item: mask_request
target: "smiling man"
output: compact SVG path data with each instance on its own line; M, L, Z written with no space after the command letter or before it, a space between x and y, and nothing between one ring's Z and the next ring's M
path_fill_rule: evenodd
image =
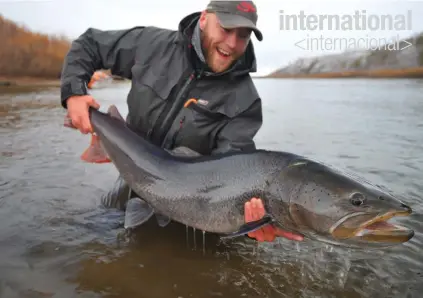
M207 63L214 72L223 72L227 70L244 55L250 42L251 31L254 31L257 39L261 41L263 37L261 32L256 27L257 18L256 7L251 2L227 1L212 1L202 13L200 17L198 25L201 31L202 41L202 49L206 58ZM255 57L250 58L255 59Z
M253 139L262 124L262 110L261 99L249 74L256 71L256 61L251 36L252 32L260 42L264 38L256 25L258 17L256 5L251 1L211 1L204 11L190 14L180 21L178 30L171 30L150 26L141 26L125 30L105 31L91 28L74 41L63 65L61 97L63 107L67 108L73 123L82 133L88 133L92 131L88 116L88 106L99 108L99 104L87 91L87 85L96 69L111 69L112 73L132 80L132 86L127 99L128 109L127 122L139 132L156 144L169 150L173 150L178 147L186 147L200 154L205 155L256 148ZM119 178L114 188L103 199L104 204L111 207L124 208L129 196L136 196L128 187L123 180ZM260 241L273 241L277 235L300 241L302 237L269 226L248 235ZM253 198L245 204L245 221L257 220L264 215L264 206L259 198Z

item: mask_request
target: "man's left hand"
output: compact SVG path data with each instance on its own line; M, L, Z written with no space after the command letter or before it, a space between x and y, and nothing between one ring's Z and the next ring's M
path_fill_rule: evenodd
M267 241L269 242L274 241L277 236L283 237L289 239L289 240L302 241L304 237L300 234L296 234L277 228L272 225L267 225L262 228L253 232L248 233L248 236L255 239L260 242ZM265 214L265 210L261 199L257 198L252 198L251 200L245 203L245 222L249 222L258 220L262 218Z

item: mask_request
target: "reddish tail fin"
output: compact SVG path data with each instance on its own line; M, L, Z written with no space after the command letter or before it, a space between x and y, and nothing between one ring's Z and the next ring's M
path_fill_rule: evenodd
M101 146L98 136L93 134L91 140L90 146L85 150L81 156L81 159L86 162L93 163L107 163L111 162L106 153Z
M107 163L111 162L106 153L101 146L97 135L92 134L90 146L85 150L81 156L81 160L91 163ZM76 129L76 128L72 123L71 119L68 114L65 117L64 122L64 126L69 128Z

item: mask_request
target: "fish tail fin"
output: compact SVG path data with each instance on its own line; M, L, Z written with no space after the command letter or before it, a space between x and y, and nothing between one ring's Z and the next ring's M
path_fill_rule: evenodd
M107 154L101 146L100 141L97 135L93 134L92 135L91 142L89 147L85 150L81 156L81 160L91 163L107 163L111 162L111 161L107 155Z
M91 139L89 147L83 152L81 156L81 160L82 160L89 163L107 163L111 162L106 153L101 146L100 141L97 135L93 134L91 134ZM71 119L68 114L67 114L64 119L64 126L69 128L76 129L76 128L73 124Z

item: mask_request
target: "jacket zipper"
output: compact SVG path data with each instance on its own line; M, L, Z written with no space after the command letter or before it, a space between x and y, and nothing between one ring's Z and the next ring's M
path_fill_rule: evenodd
M158 122L159 126L156 126L154 129L158 130L159 135L157 140L158 142L162 139L161 144L162 147L165 141L165 137L177 114L179 110L183 107L185 95L188 88L195 78L195 71L192 71L188 78L183 85L175 98L174 102L169 102L165 108L157 122ZM147 134L148 138L152 135L153 129L150 129Z
M179 127L178 129L174 134L172 138L172 148L173 146L173 145L176 141L176 139L183 127L185 120L186 117L184 115L179 122Z
M176 141L176 139L180 133L182 129L185 122L186 116L184 116L180 119L179 123L179 127L178 130L174 133L171 140L170 144L169 146L169 142L166 142L166 137L168 132L167 131L163 140L162 146L166 146L164 145L167 144L168 149L173 148L174 145ZM197 74L196 79L200 79L205 71L202 70ZM179 107L179 110L184 106L187 101L182 101L182 106ZM170 124L170 127L166 128L168 129L170 128L174 120L172 120ZM195 73L193 73L192 72L191 77L195 75ZM192 80L195 78L191 78Z

